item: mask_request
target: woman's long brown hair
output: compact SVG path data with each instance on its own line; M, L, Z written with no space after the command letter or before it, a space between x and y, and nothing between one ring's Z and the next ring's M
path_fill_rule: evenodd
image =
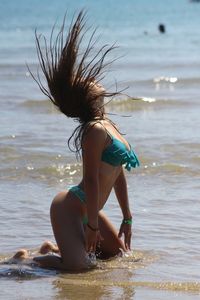
M37 83L40 89L52 102L58 109L68 117L74 118L80 123L73 132L68 141L68 145L71 151L70 142L73 137L73 142L76 154L80 155L82 140L83 135L90 122L97 118L103 118L103 109L100 101L96 101L98 97L112 97L118 94L118 92L110 93L102 90L100 93L96 94L92 88L91 82L95 80L98 82L104 78L105 68L112 62L105 62L105 58L110 51L116 47L106 45L102 46L99 50L94 53L94 47L96 42L95 37L96 29L92 33L86 47L83 52L80 49L81 43L87 32L85 20L85 13L81 10L74 21L73 19L65 38L65 17L59 32L53 42L55 25L52 29L49 44L44 36L39 35L35 32L37 54L39 60L39 64L47 82L48 88L42 84L41 78L38 71L36 76L30 71L31 75ZM41 39L43 36L44 48L41 45Z

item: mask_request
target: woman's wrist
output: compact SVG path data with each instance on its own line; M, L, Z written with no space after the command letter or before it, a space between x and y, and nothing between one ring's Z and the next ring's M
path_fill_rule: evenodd
M129 219L124 219L122 220L122 224L125 224L132 225L132 218L127 218Z
M122 224L125 224L132 225L132 217L131 213L127 214L123 216Z
M91 227L96 228L98 228L99 227L98 222L98 217L89 217L88 215L88 223Z
M98 226L94 226L90 225L89 221L87 224L87 227L92 231L96 231L94 232L98 231L99 231L99 230Z
M130 211L129 211L125 213L123 213L123 219L132 219L132 215Z

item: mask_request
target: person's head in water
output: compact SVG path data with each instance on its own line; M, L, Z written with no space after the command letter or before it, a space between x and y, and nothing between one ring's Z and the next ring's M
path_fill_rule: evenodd
M165 25L163 24L159 24L158 28L160 32L161 33L165 33L166 29L165 30Z
M105 66L111 63L104 63L106 55L115 47L105 45L100 48L97 53L93 53L93 49L95 44L94 37L95 31L92 33L86 46L85 50L80 50L80 46L86 32L85 25L85 15L82 10L71 24L68 30L66 38L64 38L65 23L65 19L58 34L53 42L54 27L53 26L49 46L44 36L44 51L41 45L41 36L36 35L36 42L37 52L41 69L45 76L48 85L47 89L41 82L39 74L36 78L32 73L33 78L35 79L41 90L53 103L58 109L68 117L78 120L80 124L74 131L68 141L68 146L72 137L74 137L75 152L78 154L81 148L82 137L90 122L96 119L104 119L104 105L103 101L104 97L110 97L118 94L117 92L113 93L107 93L99 82L104 78Z

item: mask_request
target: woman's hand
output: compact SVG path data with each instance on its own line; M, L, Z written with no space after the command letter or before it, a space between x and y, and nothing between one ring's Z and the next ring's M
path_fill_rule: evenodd
M103 239L101 235L100 236L100 231L98 230L94 230L92 229L88 226L86 226L85 233L85 237L86 251L89 252L95 252L96 250L97 243L101 241Z
M121 238L123 233L124 235L124 239L125 249L127 250L131 250L131 237L132 235L131 224L126 224L122 223L120 227L120 228L119 232L118 237Z

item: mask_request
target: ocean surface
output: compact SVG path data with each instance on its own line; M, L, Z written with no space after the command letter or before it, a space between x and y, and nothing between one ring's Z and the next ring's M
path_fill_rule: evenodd
M20 248L27 248L31 252L36 251L44 240L54 240L49 217L49 208L54 194L80 181L82 169L81 163L67 147L67 140L76 123L57 112L42 94L28 72L26 64L35 72L37 68L37 59L35 47L34 29L48 36L55 21L57 30L67 10L66 26L70 22L73 14L82 8L86 8L88 26L98 27L99 45L116 43L118 48L111 53L110 60L118 58L110 68L103 83L108 90L115 90L116 82L119 89L125 89L125 95L112 101L107 107L110 118L117 123L137 153L141 162L141 167L127 173L127 178L131 208L134 216L132 245L133 251L129 256L99 263L97 269L83 274L69 274L35 268L25 265L0 265L0 299L71 299L103 299L164 300L170 299L193 300L200 298L200 167L200 3L187 0L147 0L107 1L79 0L75 1L63 0L52 1L46 0L0 0L0 196L0 258L2 262ZM114 193L112 192L104 210L118 229L122 218ZM165 34L159 33L158 24L164 24L166 29Z

